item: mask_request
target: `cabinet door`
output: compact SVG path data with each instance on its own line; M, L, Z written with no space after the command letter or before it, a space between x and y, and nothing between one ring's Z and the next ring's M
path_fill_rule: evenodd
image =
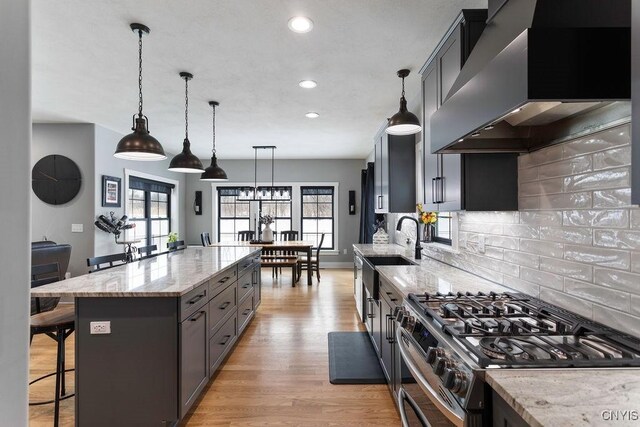
M444 44L437 57L438 71L440 75L439 100L439 105L443 104L451 94L449 93L461 69L462 59L461 30L462 26L459 22L456 29L451 34Z
M438 92L437 69L434 61L425 71L422 77L422 91L423 115L422 119L423 127L423 150L424 202L424 208L428 210L436 210L435 199L433 191L433 179L437 178L439 173L438 168L438 154L431 154L431 141L430 118L433 113L438 110Z
M392 376L393 370L393 364L392 357L393 349L392 345L393 327L391 319L391 308L385 300L381 299L380 302L381 339L381 346L380 351L383 371L387 380L388 384L393 384L393 380Z
M381 328L380 311L380 307L381 301L379 300L372 299L370 306L372 310L371 315L371 328L371 334L373 338L374 346L377 354L380 355L381 343Z
M446 212L451 211L456 211L464 209L463 190L463 179L462 160L460 154L442 154L441 158L442 196L442 203L439 204L438 210Z
M374 149L375 151L374 179L375 183L375 213L384 213L383 209L382 200L382 171L384 167L382 156L382 140L380 134L375 139Z
M254 267L252 275L253 275L254 299L254 311L260 305L261 301L261 276L260 259L258 258Z
M207 312L205 307L197 311L180 324L181 349L180 364L181 373L180 380L180 395L181 417L184 417L191 406L197 398L199 394L208 381L207 350Z

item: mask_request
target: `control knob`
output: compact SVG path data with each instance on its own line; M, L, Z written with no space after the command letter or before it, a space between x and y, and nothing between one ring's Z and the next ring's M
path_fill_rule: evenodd
M445 353L444 349L435 347L431 347L427 350L426 357L427 363L428 363L433 366L434 366L436 359L445 355Z
M433 371L436 375L440 376L445 373L447 369L453 368L453 363L445 356L440 356L442 357L437 357L434 365L433 366Z
M458 369L452 368L447 369L442 377L442 382L444 387L459 395L464 395L467 389L467 377L463 372Z
M405 315L402 322L402 326L408 330L406 331L413 332L416 324L416 320L415 317L411 316L406 317Z

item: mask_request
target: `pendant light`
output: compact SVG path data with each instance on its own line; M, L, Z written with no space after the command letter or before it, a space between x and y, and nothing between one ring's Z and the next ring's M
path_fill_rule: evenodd
M416 115L407 110L407 103L405 97L405 92L404 79L409 75L410 71L407 69L402 69L397 72L398 77L402 78L402 94L400 100L400 110L390 118L386 129L386 133L394 135L408 135L417 133L422 130L419 120Z
M216 101L209 101L209 105L212 106L213 112L213 116L212 125L213 129L212 146L212 153L211 162L210 166L206 168L200 179L203 181L224 181L228 180L227 174L222 168L218 166L217 161L216 153L215 136L215 108L220 104Z
M148 130L148 119L143 113L142 78L142 38L143 34L149 34L150 30L147 26L138 23L134 23L129 26L134 33L138 32L139 42L138 41L139 49L138 62L139 67L138 82L139 93L138 114L133 116L133 124L132 128L133 132L125 136L120 140L113 157L129 160L148 161L156 161L165 159L166 157L162 146L158 140L151 136Z
M200 173L204 171L204 168L200 160L190 151L190 142L188 138L188 83L193 77L192 73L184 72L179 72L179 76L185 80L185 137L183 143L183 148L182 152L173 157L170 163L169 170L174 172L185 173Z

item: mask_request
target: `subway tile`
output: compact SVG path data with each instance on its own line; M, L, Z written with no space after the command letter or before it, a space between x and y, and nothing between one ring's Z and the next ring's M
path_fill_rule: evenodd
M547 163L554 162L562 158L563 153L563 149L562 145L553 145L533 152L522 157L528 157L528 165L541 165Z
M633 252L633 251L630 253L631 257L631 271L633 272L640 273L640 252Z
M516 291L525 293L536 298L539 297L540 285L523 280L522 279L505 275L503 281L503 285L508 287Z
M592 244L592 238L591 229L574 227L554 227L540 226L540 239L545 240L564 243L585 244Z
M630 228L635 229L640 229L640 209L636 208L632 208L630 211Z
M589 190L597 190L609 188L615 188L628 187L630 184L630 169L625 167L578 175L570 176L564 178L564 192L571 192Z
M563 157L567 158L609 149L630 143L630 126L627 124L583 137L566 143L562 144L563 150Z
M582 157L577 157L543 165L538 168L538 179L542 179L567 176L568 175L573 175L592 171L592 163L591 156L580 156Z
M538 209L540 206L540 197L535 196L537 197L519 197L518 202L520 211L525 210L534 209Z
M628 333L634 336L640 336L640 317L635 316L603 306L595 305L593 309L593 320L606 324L612 327Z
M485 235L485 245L490 246L498 247L508 249L518 249L519 245L519 240L515 237L492 235Z
M556 290L546 288L541 285L540 292L540 299L574 312L590 319L593 317L593 304L584 300Z
M531 211L529 212L520 212L520 223L528 225L545 225L549 226L558 225L562 225L562 211Z
M621 189L607 190L593 191L593 208L608 208L629 207L631 204L631 192L630 188L625 188Z
M623 147L617 148L596 153L593 154L593 169L597 170L615 167L628 166L631 164L631 146L625 146Z
M596 267L594 274L594 282L595 284L630 293L640 294L640 275L623 271Z
M565 292L571 295L610 307L629 312L630 308L630 295L627 293L615 290L568 278L565 278Z
M519 265L537 269L539 265L540 260L538 255L509 250L503 250L503 261L514 263Z
M636 250L640 250L640 231L614 230L594 230L594 246L612 247Z
M540 257L540 270L577 279L589 281L593 280L593 267L589 265L581 263L568 261L552 258Z
M519 249L520 251L539 255L549 256L563 258L563 244L555 242L534 240L520 239Z
M503 226L500 224L473 223L469 222L461 222L460 225L460 230L463 231L480 233L495 234L502 234L503 230Z
M506 224L503 228L505 235L527 238L538 238L540 233L538 227L533 227L528 225L520 224Z
M638 295L630 294L630 310L631 314L635 315L640 317L640 295Z
M519 219L519 214L517 211L513 212L506 212L491 211L487 212L459 212L459 219L461 222L476 223L497 223L501 224L508 223L518 223Z
M503 255L504 249L485 245L485 250L484 255L491 258L499 260L503 260Z
M555 178L542 181L536 181L519 184L519 196L524 197L529 196L560 193L563 191L564 182L562 178Z
M555 274L538 270L525 267L520 267L520 279L549 288L553 288L555 289L562 290L564 286L563 277Z
M579 193L556 194L540 196L539 199L539 209L571 209L592 208L592 196L591 192L577 192Z
M507 263L500 260L488 258L486 255L479 255L471 253L467 253L462 256L469 262L487 269L498 272L508 274L512 276L519 276L519 266L511 263Z
M624 209L609 209L607 210L576 210L564 211L562 223L566 226L597 227L622 228L627 228L629 225L629 211Z
M533 181L537 179L538 179L538 168L536 167L532 167L530 168L523 168L518 170L518 181L521 182L526 182Z
M598 248L590 246L565 245L565 250L564 259L566 260L579 262L619 269L628 270L631 264L631 257L628 251Z

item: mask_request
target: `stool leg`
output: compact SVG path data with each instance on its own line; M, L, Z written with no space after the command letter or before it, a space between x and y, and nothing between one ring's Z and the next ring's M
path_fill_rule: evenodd
M65 396L66 394L65 367L66 369L65 362L66 357L65 355L66 351L65 340L65 332L66 331L62 330L62 340L61 363L61 396Z
M57 332L57 340L58 344L57 353L56 380L56 386L54 402L54 427L58 427L59 423L59 403L60 405L61 370L62 361L61 359L64 346L63 344L64 340L64 330L59 328Z

